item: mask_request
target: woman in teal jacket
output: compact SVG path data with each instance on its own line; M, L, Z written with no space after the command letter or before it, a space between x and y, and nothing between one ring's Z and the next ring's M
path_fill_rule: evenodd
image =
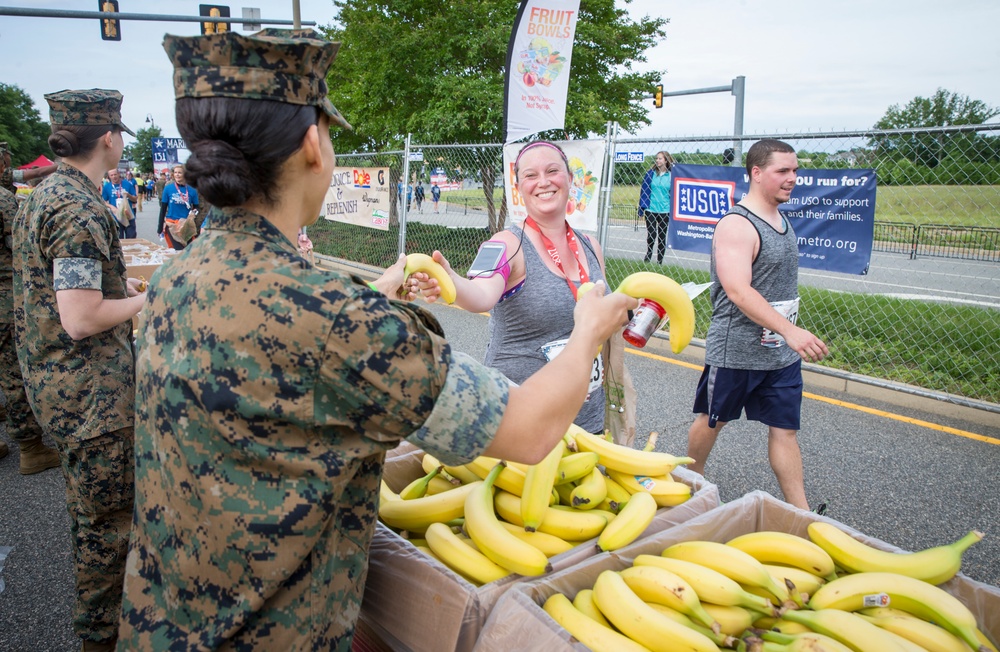
M667 151L661 151L656 154L656 163L645 175L641 186L638 213L639 217L645 217L647 234L647 250L644 261L650 263L656 244L657 262L662 264L665 251L671 199L671 176L670 171L675 161Z

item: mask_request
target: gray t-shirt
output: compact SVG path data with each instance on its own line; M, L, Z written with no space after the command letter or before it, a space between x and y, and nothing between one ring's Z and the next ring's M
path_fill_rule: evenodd
M526 279L521 287L492 308L489 324L490 335L484 365L498 369L513 381L520 384L537 371L547 362L546 352L553 350L552 343L568 338L573 328L573 312L576 301L567 284L566 279L549 270L532 244L517 226L512 226L510 231L521 239L526 268ZM604 427L605 394L602 386L598 386L591 393L573 423L590 432L602 432ZM605 280L598 260L586 236L574 231L587 260L591 282Z
M786 367L798 360L800 356L782 341L776 346L763 327L750 320L729 298L719 281L716 266L716 253L713 247L710 272L713 283L711 294L713 313L706 341L706 365L734 369L774 370ZM783 215L783 231L778 231L767 222L737 203L730 212L743 216L755 227L760 241L759 252L752 264L751 287L758 291L764 298L793 321L797 315L798 285L797 281L798 261L797 239L787 218Z

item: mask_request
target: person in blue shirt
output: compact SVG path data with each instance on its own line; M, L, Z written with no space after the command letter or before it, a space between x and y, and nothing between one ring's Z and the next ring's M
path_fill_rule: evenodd
M199 197L196 189L185 183L184 165L175 165L172 170L173 182L166 185L163 190L161 197L161 205L157 233L163 236L168 246L174 249L183 249L186 244L177 242L171 237L170 229L165 227L172 225L188 217L191 212L199 208Z
M117 214L119 201L123 198L127 199L132 210L132 219L126 228L118 224L119 239L137 238L136 221L135 222L136 211L137 192L134 182L127 179L123 179L118 169L110 169L107 174L108 180L104 182L101 195L104 202L112 209L113 213Z
M434 182L431 188L431 195L435 214L439 212L438 209L441 193L440 189L436 182Z
M643 261L651 262L655 245L658 264L662 264L665 251L671 200L671 169L675 161L667 151L661 151L656 154L655 164L645 175L641 186L638 210L638 216L645 218L647 234L647 251Z

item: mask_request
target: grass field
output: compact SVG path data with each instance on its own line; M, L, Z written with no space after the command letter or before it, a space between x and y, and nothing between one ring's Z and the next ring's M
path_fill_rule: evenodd
M900 222L920 225L927 224L942 224L967 227L1000 227L1000 186L936 186L882 186L877 189L875 220L881 222ZM615 214L627 212L625 208L638 206L639 185L616 185L612 191L612 204L615 208ZM477 189L443 192L442 201L461 203L467 200L470 207L482 207L486 204L483 192ZM502 200L503 189L495 189L494 194L497 201Z
M822 364L829 367L1000 404L1000 368L997 364L997 344L1000 340L1000 311L970 306L957 306L803 287L801 296L809 307L802 325L824 339L832 353ZM308 230L317 252L383 268L395 261L398 229L383 231L321 220ZM455 269L467 269L485 235L483 229L454 229L414 222L407 226L406 252L441 250ZM606 261L609 285L615 287L626 274L644 269L687 281L708 282L708 272L644 264L637 261L610 258ZM696 338L706 337L711 309L706 292L696 299Z

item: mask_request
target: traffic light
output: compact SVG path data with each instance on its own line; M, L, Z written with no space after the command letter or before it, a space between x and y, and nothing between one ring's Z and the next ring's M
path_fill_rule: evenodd
M219 5L199 4L199 15L213 18L226 17L230 17L230 8L227 6ZM201 31L202 35L209 34L223 33L231 31L231 23L201 22Z
M116 19L112 19L100 18L101 28L101 36L103 40L117 41L121 41L120 21ZM98 0L99 11L110 13L119 13L119 4L118 0Z
M654 95L654 104L655 108L662 108L663 104L663 84L659 84L655 87L656 89Z

